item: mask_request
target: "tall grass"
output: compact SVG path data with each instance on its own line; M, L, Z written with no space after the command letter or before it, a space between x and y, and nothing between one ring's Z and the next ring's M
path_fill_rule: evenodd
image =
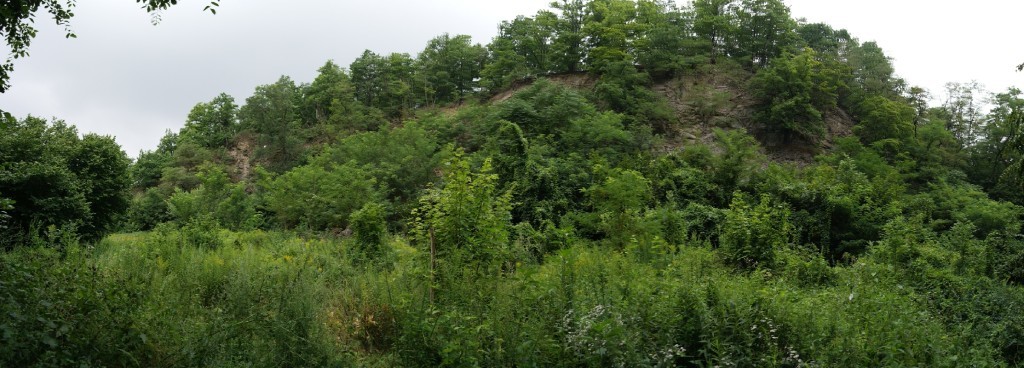
M579 244L549 255L541 262L517 264L514 270L488 275L452 268L431 303L427 253L409 247L401 237L389 238L382 258L367 263L351 241L302 237L291 233L216 231L213 245L187 233L191 230L163 227L149 233L114 235L91 247L71 245L59 250L45 247L23 248L0 256L0 300L5 316L0 322L0 366L143 366L147 367L316 366L685 366L790 367L831 366L1000 366L1002 353L978 337L1018 336L996 321L970 329L937 314L933 296L922 293L902 271L869 256L849 266L833 268L813 255L780 252L774 270L737 271L715 250L700 244L679 247L654 257Z

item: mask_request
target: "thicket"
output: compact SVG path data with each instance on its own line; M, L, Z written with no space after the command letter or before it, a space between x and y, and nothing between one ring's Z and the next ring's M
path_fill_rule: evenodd
M0 366L1018 366L1024 363L1024 271L1021 99L1018 89L996 95L991 113L977 111L971 86L951 85L947 103L929 108L925 92L900 80L880 47L825 25L793 20L782 3L774 0L698 0L686 6L647 0L564 0L543 11L500 24L500 34L485 47L460 34L435 37L419 55L364 53L345 69L328 61L311 84L285 78L257 88L241 107L225 93L193 108L180 132L168 132L155 150L142 152L132 165L110 138L79 134L65 124L32 118L3 122L0 149L0 228L6 253L0 254ZM811 151L815 159L772 160L787 149ZM114 230L139 232L101 237Z

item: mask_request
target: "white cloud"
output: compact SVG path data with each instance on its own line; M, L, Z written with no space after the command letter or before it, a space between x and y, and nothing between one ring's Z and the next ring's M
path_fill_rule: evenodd
M806 17L808 21L828 23L835 28L845 28L862 41L876 41L893 60L896 72L910 84L926 87L936 99L944 93L943 85L947 82L959 82L980 81L990 92L1001 92L1012 86L1024 86L1024 73L1017 72L1015 67L1024 61L1024 49L1014 46L1020 43L1019 18L1024 12L1024 2L1013 0L977 0L968 2L943 0L863 0L855 1L789 0L793 17Z

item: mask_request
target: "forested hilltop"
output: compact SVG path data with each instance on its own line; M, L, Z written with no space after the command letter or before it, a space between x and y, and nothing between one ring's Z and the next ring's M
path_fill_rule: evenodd
M949 84L946 91L926 91L899 78L881 47L824 24L794 19L779 0L697 0L683 5L657 0L560 0L536 14L501 22L499 35L484 46L463 35L438 35L419 54L365 52L346 68L328 60L311 83L298 83L287 77L259 87L242 102L225 93L194 106L180 131L166 133L159 146L131 160L109 136L85 135L66 123L30 117L0 123L0 366L614 366L869 367L873 366L1024 366L1024 165L1024 97L1017 88L989 96L974 84Z

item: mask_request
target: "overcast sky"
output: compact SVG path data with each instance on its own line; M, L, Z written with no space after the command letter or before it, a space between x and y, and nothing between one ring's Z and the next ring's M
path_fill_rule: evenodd
M153 27L151 17L130 0L93 0L77 2L72 26L78 39L65 39L62 30L39 18L40 32L30 49L31 57L17 61L9 92L0 95L0 107L20 117L30 114L47 118L57 117L77 126L80 131L114 135L129 155L136 156L140 149L153 149L166 129L179 130L192 106L226 91L241 105L257 85L271 83L284 74L300 83L314 79L317 68L330 59L345 67L367 48L379 53L402 52L417 53L431 37L446 33L471 35L476 42L487 44L496 33L498 23L521 14L530 15L547 6L548 0L307 0L303 1L261 0L223 0L216 16L202 12L205 0L181 0L181 4L162 14L162 23ZM862 41L875 40L894 61L897 73L912 84L925 87L941 99L945 82L978 80L991 91L1003 91L1012 86L1024 86L1024 73L1015 72L1015 66L1024 61L1019 24L1024 11L1024 1L1010 0L788 0L793 16L846 29Z

